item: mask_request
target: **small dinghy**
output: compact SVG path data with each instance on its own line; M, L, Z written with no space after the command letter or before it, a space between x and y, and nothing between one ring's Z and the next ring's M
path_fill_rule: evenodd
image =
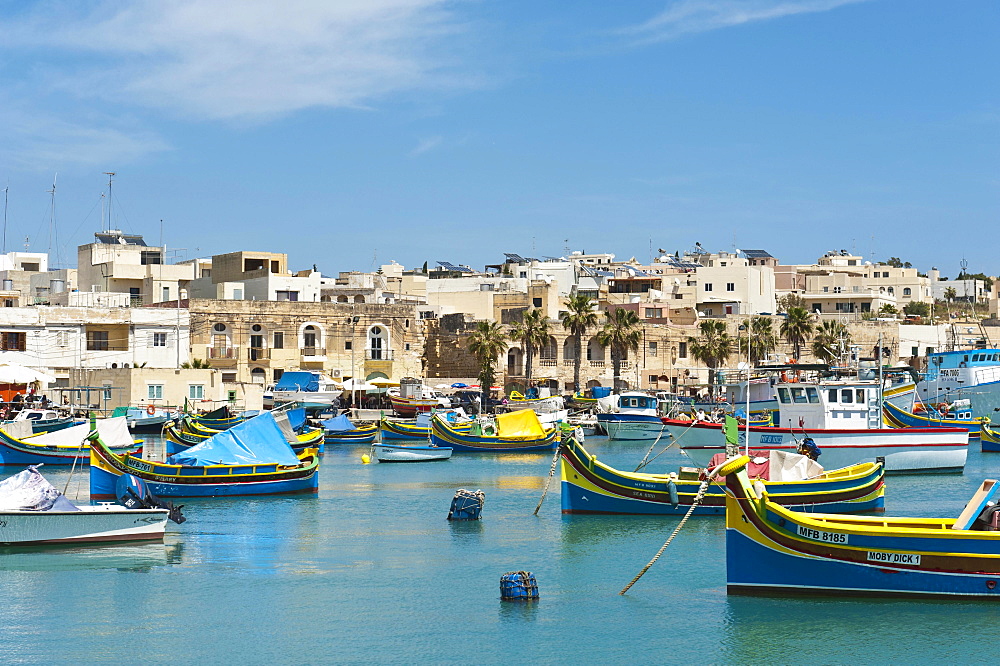
M0 483L0 545L74 544L88 542L163 540L166 522L171 512L168 508L152 507L144 501L136 504L137 509L111 503L76 506L42 476L36 467L32 466Z
M451 457L453 449L449 447L429 446L417 446L382 444L375 444L373 448L375 457L379 462L417 462L446 460Z

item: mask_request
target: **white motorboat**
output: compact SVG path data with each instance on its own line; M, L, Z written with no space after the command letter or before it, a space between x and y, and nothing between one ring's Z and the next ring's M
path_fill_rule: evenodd
M93 506L76 506L54 487L32 466L0 483L0 545L72 544L88 542L163 540L169 509L157 508L129 509L118 504L106 503Z
M453 449L449 447L427 446L416 446L381 444L375 444L373 448L375 457L379 462L418 462L442 460L446 460L451 457Z

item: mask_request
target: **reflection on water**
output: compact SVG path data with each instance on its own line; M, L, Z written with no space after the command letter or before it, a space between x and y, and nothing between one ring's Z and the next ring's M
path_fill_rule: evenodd
M166 544L161 542L151 543L136 543L132 544L127 543L68 547L64 546L25 546L0 548L0 571L58 571L100 569L116 569L120 571L147 572L154 567L181 563L185 544L178 542Z
M502 624L519 624L535 621L538 616L541 599L537 600L523 601L505 601L501 600L499 604L498 617ZM497 592L499 598L499 585Z

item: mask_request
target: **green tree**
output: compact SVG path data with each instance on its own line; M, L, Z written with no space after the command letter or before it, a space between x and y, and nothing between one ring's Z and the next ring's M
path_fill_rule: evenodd
M914 301L904 306L903 312L908 315L915 315L923 317L930 316L931 310L930 305L924 302Z
M912 264L909 262L903 262L900 258L896 257L891 257L882 265L888 265L892 267L899 268L912 268Z
M816 331L811 346L813 354L818 358L828 363L834 363L850 343L851 339L847 327L842 323L828 320L823 322Z
M811 334L813 329L813 325L808 311L803 308L797 307L788 309L786 318L781 324L779 329L780 333L794 348L794 354L796 361L800 358L802 346Z
M744 355L748 354L750 363L755 364L765 359L776 349L778 341L771 319L765 316L754 316L748 322L747 328L748 334L739 338L740 354Z
M488 395L495 382L496 374L496 366L499 357L506 349L508 339L502 325L493 321L479 321L475 331L469 336L467 344L470 351L476 358L480 368L478 377L481 388L481 402L484 412Z
M704 319L698 325L699 337L688 337L688 349L693 358L705 364L709 369L709 377L710 391L714 399L715 387L716 369L727 361L733 349L733 340L729 335L724 321L715 319Z
M594 309L594 301L585 295L573 294L564 303L565 310L560 314L563 327L569 331L573 338L576 350L576 356L574 360L574 391L580 391L580 373L583 354L582 345L583 337L588 329L596 326L598 322L598 314Z
M899 312L897 308L891 304L887 303L882 305L879 309L878 314L881 316L896 316Z
M182 363L180 367L186 369L206 369L210 368L209 362L206 360L194 358L189 362Z
M533 357L536 350L549 342L550 335L549 328L549 321L541 309L532 308L523 312L522 319L511 327L510 338L521 345L525 355L525 382L530 383L532 376Z
M805 308L805 302L802 297L794 293L789 293L777 299L776 304L779 312L788 312L789 309L794 308Z
M603 347L610 347L613 369L614 386L616 390L619 388L621 363L627 356L629 350L637 351L642 337L642 331L639 317L636 312L622 308L616 308L605 313L605 322L602 329L598 332L596 338L598 343Z

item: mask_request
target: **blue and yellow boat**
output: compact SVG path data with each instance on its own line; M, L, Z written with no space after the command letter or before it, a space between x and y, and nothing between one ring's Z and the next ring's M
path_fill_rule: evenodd
M117 454L107 448L96 428L90 432L90 499L114 499L118 478L126 473L144 480L154 494L163 497L190 497L314 493L318 487L319 456L315 449L308 449L297 455L288 444L270 413L263 413L171 458L166 463L154 462L126 454Z
M981 428L981 435L980 439L981 445L982 452L1000 452L1000 431L995 430L984 422Z
M374 443L380 427L376 424L356 426L349 420L347 416L343 414L321 422L323 428L325 444L349 444L364 445Z
M69 429L64 429L50 433L37 434L22 438L15 437L0 428L0 465L71 465L78 463L85 465L90 456L90 445L85 437L91 428L86 423ZM111 449L116 454L134 453L141 450L142 443L134 440L128 431L125 416L100 420L99 426L105 438L112 442Z
M951 418L936 411L920 414L907 411L886 400L883 404L883 420L889 426L901 428L964 428L968 430L970 439L980 437L983 424L989 422L989 417L969 418Z
M681 515L689 511L701 483L700 470L681 470L680 474L653 474L621 471L601 463L574 439L567 439L560 444L561 463L562 512L592 514ZM867 462L800 480L764 481L771 499L784 506L807 512L851 513L882 510L884 506L884 463ZM711 485L692 515L723 515L726 510L725 494L720 480ZM789 456L783 452L774 452L778 456Z
M996 531L995 508L988 503L998 500L1000 484L990 479L984 482L957 519L927 518L879 518L806 513L791 510L774 502L767 492L758 493L746 472L747 456L726 461L718 473L726 475L727 503L726 534L727 588L730 593L757 594L766 592L890 596L962 596L1000 598L1000 531Z
M381 420L380 427L383 439L388 440L428 440L431 433L429 413L424 420L420 414L415 421L395 421L384 418ZM472 426L471 422L456 423L449 422L453 429L460 432L469 432Z
M477 422L468 433L459 432L439 416L435 415L431 421L431 443L437 446L453 448L455 452L539 452L550 451L559 443L559 428L544 429L533 410L528 409L497 415L495 431L484 430Z

